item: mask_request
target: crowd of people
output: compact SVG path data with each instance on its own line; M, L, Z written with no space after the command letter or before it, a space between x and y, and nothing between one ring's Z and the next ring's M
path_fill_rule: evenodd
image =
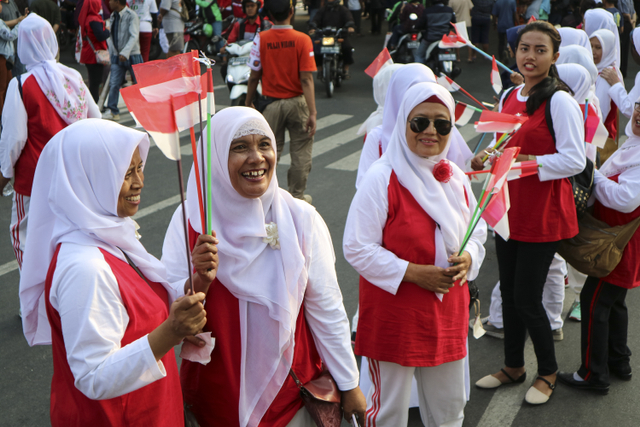
M179 0L155 5L142 1L109 0L110 18L99 0L83 0L78 20L83 42L79 53L90 74L87 86L78 72L57 62L58 46L54 24L33 12L0 23L0 56L25 70L7 82L0 139L1 189L13 179L11 238L20 271L20 303L24 333L29 345L52 345L53 362L50 410L52 426L139 425L312 426L315 418L299 387L328 374L337 388L344 417L365 426L405 426L414 397L425 426L461 426L474 372L469 371L470 282L479 277L487 245L487 224L482 220L469 232L477 202L466 172L483 170L505 148L519 148L517 162L535 162L537 173L509 182L509 237L494 235L500 281L492 291L490 317L482 320L487 331L504 339L504 360L474 383L481 390L526 382L525 340L530 337L538 365L524 402L541 406L553 396L558 380L569 387L608 394L612 376L631 380L626 292L640 285L640 232L640 82L627 92L621 70L625 13L612 11L611 3L581 5L580 29L568 26L557 28L542 19L513 27L498 19L500 37L515 62L495 110L528 118L499 148L499 132L483 153L474 156L455 124L455 100L425 64L385 64L372 79L377 108L359 130L366 135L341 247L347 261L359 273L359 311L350 328L335 268L335 256L329 229L306 193L317 116L314 94L314 46L309 36L291 28L295 8L289 0L272 0L266 11L272 26L264 30L255 0L241 2L248 19L235 28L234 37L253 41L246 105L223 109L210 120L212 146L197 148L207 155L216 190L200 186L195 165L188 178L186 202L177 208L166 231L160 261L143 247L132 217L139 209L150 142L148 135L104 119L94 99L104 67L95 51L109 51L111 78L109 113L117 116L117 96L126 72L145 60L143 47L162 23L172 52L180 52L181 29L167 24L181 12ZM603 274L584 275L570 269L579 298L572 309L581 323L581 366L560 366L553 342L562 339L562 308L567 262L557 254L562 244L580 233L583 213L609 227L625 227L630 237L619 259ZM506 13L517 23L520 13L505 1L481 2L468 3L473 38L482 48L491 17ZM360 8L335 4L318 7L311 22L335 19L358 32ZM589 170L594 175L587 214L577 208L573 178ZM285 142L285 129L291 132L288 190L279 187L276 170ZM173 348L178 345L207 353L202 362L184 358L179 372ZM591 144L592 122L604 127L608 138L601 148ZM632 58L640 60L640 31L631 32ZM436 0L433 25L452 9ZM539 16L553 22L555 9L542 2ZM207 199L207 232L198 197L203 190ZM618 115L629 117L622 144ZM215 17L220 5L204 4ZM363 356L360 371L354 355Z

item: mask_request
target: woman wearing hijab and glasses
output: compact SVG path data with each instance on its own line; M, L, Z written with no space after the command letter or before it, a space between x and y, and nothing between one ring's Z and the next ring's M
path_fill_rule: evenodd
M616 140L618 135L617 123L618 107L609 95L610 84L600 74L596 81L596 94L598 98L604 123L609 133L609 137L604 148L599 150L601 163L604 163L608 158L617 148L617 144ZM617 35L606 29L601 29L592 33L590 40L592 47L593 59L599 73L602 73L605 69L609 68L618 75L621 83L623 78L616 64L616 53L615 40L617 40Z
M189 284L184 281L169 284L162 263L146 251L138 239L136 223L130 217L137 212L144 183L144 164L149 148L149 140L146 134L104 120L90 119L77 122L58 133L43 150L35 175L32 196L32 212L20 288L24 333L30 346L52 344L54 374L51 384L51 424L55 427L115 426L119 425L182 426L184 419L179 377L173 347L202 328L206 321L203 305L205 293L183 296ZM199 241L194 255L195 289L205 289L215 276L215 241Z
M412 63L403 66L392 75L385 98L385 108L383 114L382 125L375 128L367 134L363 151L368 156L361 156L356 184L356 188L372 164L376 160L386 151L397 120L397 116L401 101L405 93L418 83L429 82L436 83L436 78L431 69L422 64ZM455 125L452 131L450 148L446 157L464 170L466 163L473 155L467 144Z
M628 290L640 286L640 265L637 260L640 255L640 229L637 229L625 248L620 262L608 276L602 278L588 277L580 296L582 304L581 343L582 364L576 373L559 373L559 381L577 389L589 390L599 394L608 394L611 374L625 381L631 380L632 374L630 363L631 352L627 344L628 316L625 300ZM626 132L628 138L620 148L594 173L594 192L595 198L594 217L612 226L626 225L640 216L640 127L640 102L636 102L631 120L627 123Z
M279 188L276 173L276 147L273 132L261 114L247 107L231 107L217 113L212 120L212 174L215 187L206 191L208 200L212 200L211 225L218 240L219 269L206 298L207 322L204 331L211 331L217 342L207 366L183 360L181 378L185 403L193 413L201 426L259 426L306 427L312 425L310 415L303 405L293 374L304 384L318 377L324 364L342 392L342 406L347 420L354 414L362 420L365 409L365 400L358 386L358 371L350 342L349 325L335 271L335 257L329 232L322 218L312 206L291 196L287 191ZM188 274L184 252L178 244L184 240L181 209L177 209L166 234L162 258L171 280L184 279ZM188 183L186 207L189 224L189 239L193 245L202 230L195 173L192 168Z
M459 167L446 159L454 117L454 100L446 89L434 83L419 83L406 92L399 106L399 114L386 152L369 170L354 197L347 220L343 243L344 256L360 275L360 316L355 352L369 358L369 375L373 384L367 395L367 425L398 427L407 425L412 377L417 379L419 404L423 424L431 426L462 426L466 401L464 359L467 353L468 312L469 292L465 282L476 277L485 254L486 225L481 221L462 254L458 255L476 203L469 181Z
M4 187L10 179L14 178L14 194L10 228L13 247L20 268L23 260L33 177L40 154L44 147L55 134L70 124L89 117L100 118L100 113L80 75L77 71L56 62L58 51L57 39L49 22L35 14L31 14L20 23L17 49L21 62L26 66L27 72L12 80L8 89L2 116L2 133L0 137L0 162L2 166L0 180L0 189Z

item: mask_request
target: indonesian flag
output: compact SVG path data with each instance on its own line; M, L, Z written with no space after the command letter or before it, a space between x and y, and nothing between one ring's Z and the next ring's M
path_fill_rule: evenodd
M188 53L177 55L165 60L158 60L132 66L141 95L148 101L153 103L164 102L170 102L172 97L176 111L175 118L179 131L191 128L200 122L200 117L198 103L198 94L201 94L201 103L202 111L206 111L206 103L209 96L213 101L213 87L209 83L208 76L200 74L200 64L197 60L198 52L194 50ZM213 102L213 113L216 106Z
M529 160L527 161L514 163L511 169L508 174L507 178L508 182L514 180L537 174L539 166L536 160Z
M439 77L437 77L437 83L444 87L449 91L452 92L457 92L460 88L460 86L447 76L443 74Z
M510 235L510 231L508 217L508 211L510 207L507 179L509 172L520 150L519 147L505 149L503 153L495 162L492 167L487 190L483 198L479 203L483 205L487 197L491 198L487 206L481 216L503 239L507 240Z
M503 87L502 83L495 58L495 56L492 56L492 61L491 82L492 86L497 95L498 94L502 91Z
M121 94L128 108L138 127L144 128L153 139L158 147L167 158L177 161L180 157L179 129L176 122L175 105L172 98L168 101L156 102L147 101L142 94L138 85L134 85L121 89Z
M599 148L603 148L608 137L608 131L598 116L595 108L591 105L589 105L587 118L585 122L585 140L586 142L594 145ZM580 106L584 115L585 104L580 104Z
M387 48L385 47L369 66L365 69L365 73L373 79L377 73L387 64L393 64L393 61Z
M455 124L459 126L463 126L467 124L472 117L476 109L469 105L461 102L457 102L455 109Z
M490 111L484 110L481 115L479 121L475 123L476 132L483 133L495 132L500 133L510 133L520 128L528 119L528 117Z
M537 18L536 20L535 16L532 15L528 21L527 20L527 24L537 21Z
M455 32L451 32L447 35L443 35L442 39L439 43L439 47L443 49L452 48L458 48L462 47L466 45L465 40L460 40Z

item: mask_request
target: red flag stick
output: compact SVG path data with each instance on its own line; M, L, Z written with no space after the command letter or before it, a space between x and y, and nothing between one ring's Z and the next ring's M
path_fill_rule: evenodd
M202 229L204 230L206 229L204 208L203 193L200 183L200 175L198 159L197 150L197 144L195 136L194 127L190 128L190 133L192 149L194 164L195 177L199 203L201 217Z
M488 110L488 108L483 104L475 98L463 88L459 85L458 85L463 93L475 102L482 108L485 110Z

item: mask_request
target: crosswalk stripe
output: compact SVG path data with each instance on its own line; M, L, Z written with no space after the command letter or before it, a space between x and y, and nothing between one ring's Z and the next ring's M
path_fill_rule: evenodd
M331 169L349 171L357 171L362 150L359 150L337 161L330 164L325 167L327 169Z
M360 126L360 124L352 127L319 141L314 142L313 149L313 157L319 156L340 146L360 138L362 137L356 134ZM289 153L285 156L281 157L279 164L286 165L291 165L291 159Z

